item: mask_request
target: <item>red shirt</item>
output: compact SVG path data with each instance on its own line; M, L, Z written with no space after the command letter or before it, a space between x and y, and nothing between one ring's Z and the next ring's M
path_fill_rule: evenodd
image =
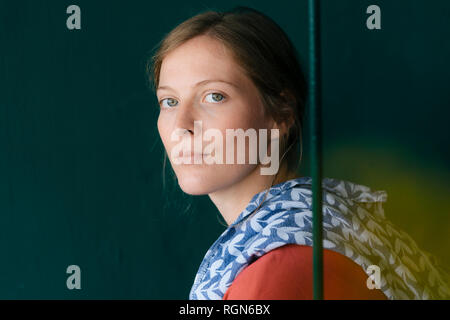
M272 250L265 254L240 272L226 292L222 299L226 300L313 300L312 246L289 244ZM323 254L324 300L385 300L388 298L378 289L369 289L366 284L369 277L360 266L349 258L335 251L324 249Z

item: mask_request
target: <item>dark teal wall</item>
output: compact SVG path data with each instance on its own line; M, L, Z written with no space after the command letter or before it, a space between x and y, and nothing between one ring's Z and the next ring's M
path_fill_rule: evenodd
M227 9L237 4L252 6L268 14L284 28L296 45L306 67L307 38L306 1L253 1L242 2L164 1L157 5L147 1L0 1L0 298L62 298L119 298L186 299L194 276L206 250L224 229L217 212L206 196L194 198L184 195L172 182L162 189L162 167L163 151L156 128L157 110L156 99L146 87L144 65L147 54L170 28L204 9ZM450 69L450 1L387 1L323 0L323 80L324 170L326 176L349 180L387 191L386 215L412 235L422 247L434 253L450 264L448 231L450 227L449 117L450 98L448 77ZM365 26L367 5L378 4L382 12L382 30L370 31ZM66 27L66 7L76 3L81 9L82 30L69 31ZM65 269L73 263L81 267L81 290L67 290ZM308 144L306 140L301 174L308 175Z

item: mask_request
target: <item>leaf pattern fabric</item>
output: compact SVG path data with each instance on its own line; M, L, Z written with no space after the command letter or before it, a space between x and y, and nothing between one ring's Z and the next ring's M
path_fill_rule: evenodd
M322 179L323 248L335 251L346 256L362 267L369 277L371 272L367 271L369 266L376 265L380 268L381 291L391 300L404 299L450 299L450 279L448 271L436 257L421 249L411 237L388 220L385 216L382 204L387 200L387 193L383 191L372 191L369 187L348 181L329 178ZM288 244L312 245L312 194L310 177L302 177L281 183L255 195L244 210L237 218L219 237L207 251L195 277L189 296L190 300L213 300L222 299L226 291L236 277L244 268L269 251Z

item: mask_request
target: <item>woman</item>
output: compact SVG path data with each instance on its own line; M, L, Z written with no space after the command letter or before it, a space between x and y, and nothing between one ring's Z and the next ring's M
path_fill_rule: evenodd
M312 281L311 178L298 176L297 171L301 158L301 134L306 97L306 83L292 43L276 23L266 16L252 9L240 7L225 13L208 11L181 23L163 39L148 68L160 106L158 129L181 189L191 195L208 194L229 226L206 253L194 281L189 299L312 299ZM388 195L383 191L372 192L368 187L347 181L327 178L323 181L324 299L429 299L450 297L447 274L428 253L421 251L409 236L394 226L384 216L382 205ZM234 146L236 138L244 153L236 152ZM244 132L244 139L237 138Z

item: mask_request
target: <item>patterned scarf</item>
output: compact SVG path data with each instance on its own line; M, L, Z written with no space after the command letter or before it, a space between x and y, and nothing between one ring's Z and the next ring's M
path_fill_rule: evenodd
M385 218L382 203L386 201L388 194L384 191L372 192L368 187L347 181L328 178L324 178L322 182L323 192L323 248L341 253L355 262L373 279L372 271L368 271L369 266L376 265L380 269L379 287L388 299L450 299L449 276L434 256L420 249L410 236L395 226ZM189 296L190 300L212 300L221 299L238 274L247 266L266 253L286 244L295 244L312 246L312 194L310 177L302 177L281 183L255 195L246 208L212 245L205 255L197 273Z

